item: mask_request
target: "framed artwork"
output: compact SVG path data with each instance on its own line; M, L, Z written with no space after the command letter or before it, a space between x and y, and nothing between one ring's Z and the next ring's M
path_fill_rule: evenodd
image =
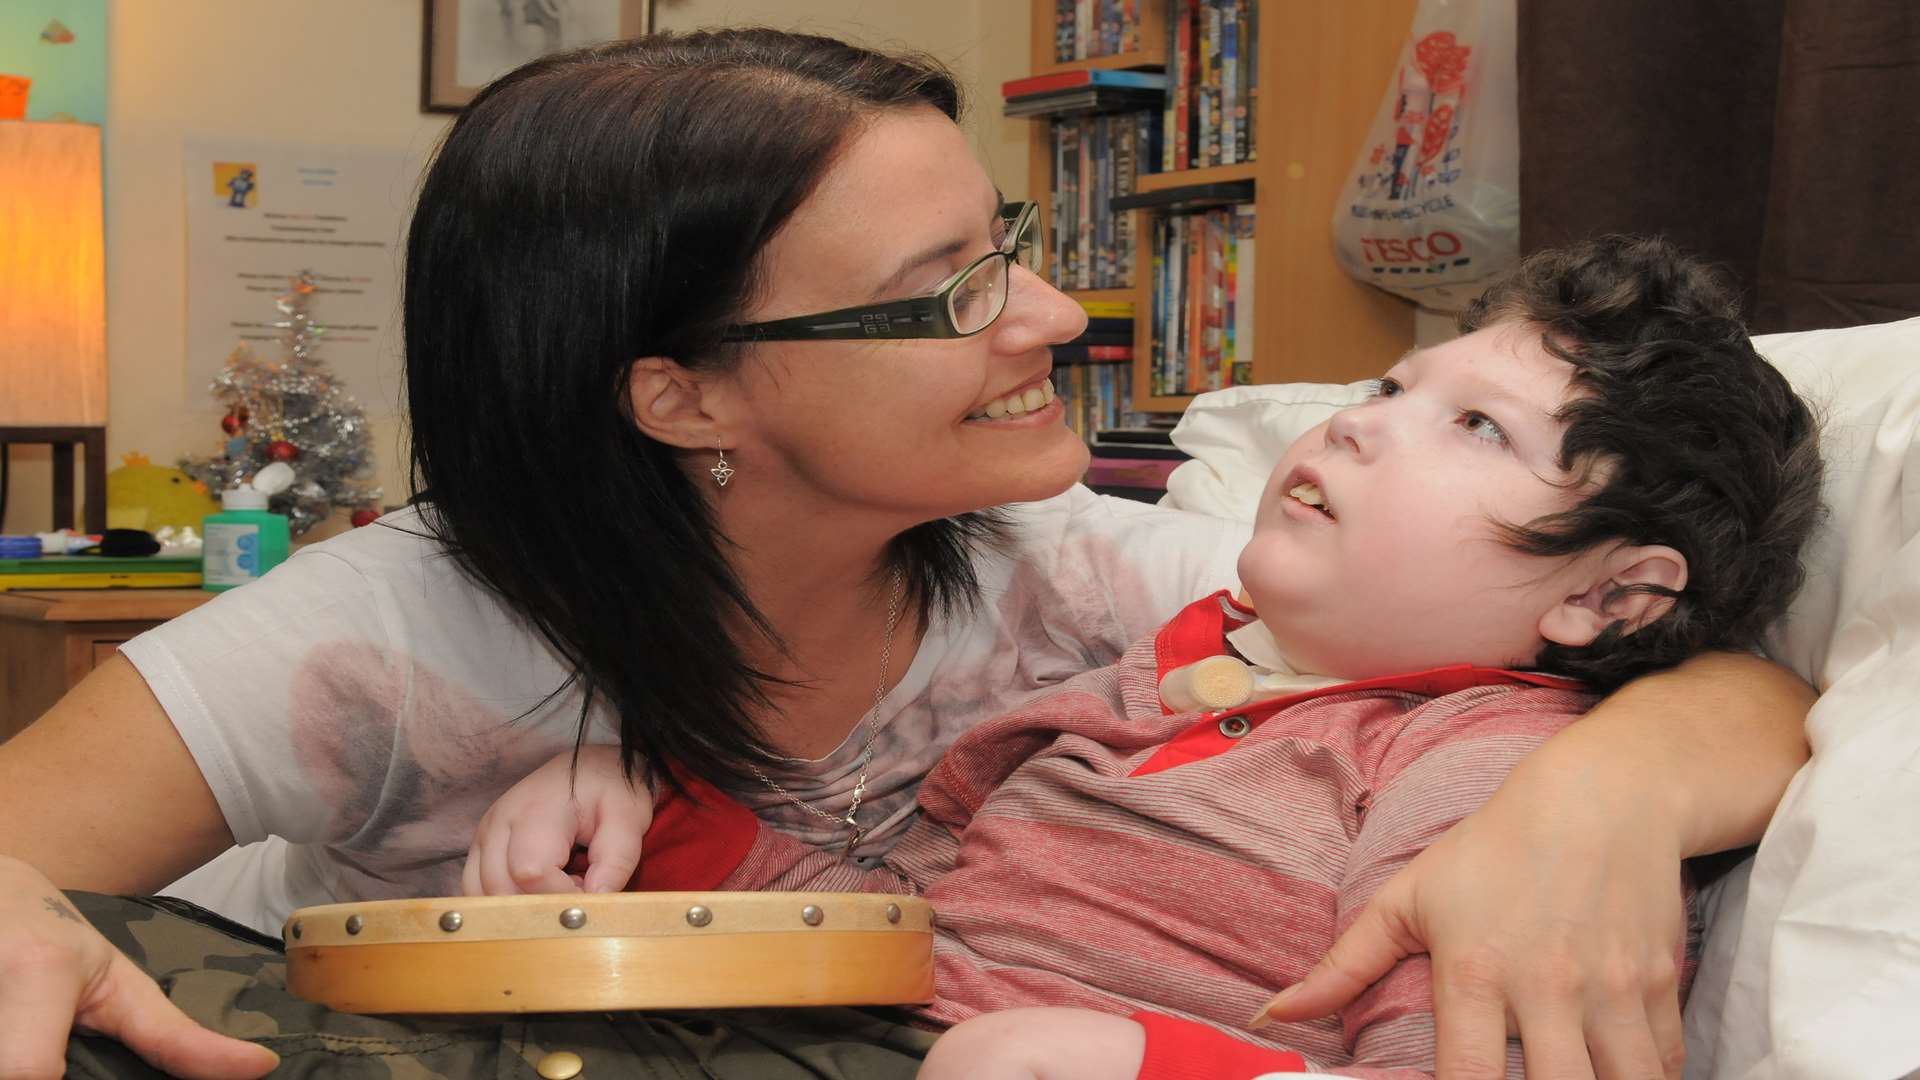
M643 35L651 30L651 0L423 0L424 16L421 110L428 112L459 112L487 82L540 55L605 41Z

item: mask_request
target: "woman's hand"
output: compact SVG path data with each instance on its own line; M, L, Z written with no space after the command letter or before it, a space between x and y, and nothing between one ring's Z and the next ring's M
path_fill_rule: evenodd
M1309 976L1270 1002L1266 1015L1277 1020L1307 1020L1340 1010L1407 954L1426 951L1432 958L1440 1077L1476 1079L1503 1075L1504 1034L1523 1039L1528 1076L1537 1080L1679 1077L1684 1050L1675 971L1685 930L1679 860L1758 841L1771 811L1807 755L1803 724L1814 695L1793 675L1754 656L1711 653L1623 688L1520 764L1486 804L1423 852L1385 885Z
M0 1078L7 1080L55 1080L64 1074L70 1028L115 1038L158 1069L193 1080L221 1080L259 1077L277 1067L279 1058L267 1048L214 1033L193 1023L154 983L78 914L46 877L18 860L0 857L0 1033Z
M1658 816L1601 798L1581 806L1564 791L1541 791L1517 770L1492 801L1438 840L1387 883L1313 971L1267 1007L1271 1019L1298 1021L1329 1014L1350 1003L1407 954L1431 953L1436 1020L1438 1076L1476 1080L1505 1076L1506 1037L1520 1035L1530 1078L1679 1077L1683 1043L1675 964L1685 933L1678 846Z
M463 872L462 890L469 895L514 895L527 893L612 892L626 886L639 864L642 840L652 821L654 802L650 791L629 784L623 772L618 747L597 745L581 747L575 774L573 754L563 753L534 771L497 799L482 817ZM585 846L588 864L583 874L569 872L576 844Z

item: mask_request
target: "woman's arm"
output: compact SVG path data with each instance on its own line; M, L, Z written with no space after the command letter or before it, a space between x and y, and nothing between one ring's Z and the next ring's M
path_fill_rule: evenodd
M0 963L0 1076L59 1077L70 1026L118 1038L143 1057L172 1074L195 1077L255 1077L278 1063L271 1051L201 1029L178 1010L149 978L75 913L59 889L148 893L211 857L233 841L212 794L171 723L130 663L117 656L88 677L46 715L0 747Z
M1277 1020L1301 1020L1326 1015L1346 1005L1409 953L1432 954L1440 1076L1478 1078L1504 1075L1504 1033L1515 1028L1526 1043L1530 1077L1678 1077L1684 1050L1672 955L1685 930L1675 875L1680 859L1756 842L1793 775L1809 756L1803 724L1814 693L1794 676L1765 660L1738 654L1709 654L1627 685L1520 764L1489 802L1396 874L1308 977L1275 1000L1268 1013Z
M61 888L127 894L149 893L206 862L234 842L208 784L165 712L131 663L118 654L87 677L43 717L0 747L0 853L33 865Z

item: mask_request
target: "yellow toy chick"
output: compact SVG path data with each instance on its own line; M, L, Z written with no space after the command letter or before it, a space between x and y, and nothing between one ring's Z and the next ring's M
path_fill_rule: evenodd
M152 532L165 526L201 528L204 517L220 511L220 505L203 484L178 469L154 465L146 455L136 452L123 455L123 464L107 474L107 523L110 528L140 529Z

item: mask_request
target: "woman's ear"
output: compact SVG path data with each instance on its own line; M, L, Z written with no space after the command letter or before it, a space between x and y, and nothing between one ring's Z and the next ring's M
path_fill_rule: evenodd
M1665 545L1622 546L1609 551L1577 590L1548 611L1541 619L1538 632L1546 640L1573 648L1588 645L1614 622L1625 621L1625 633L1633 633L1666 613L1673 606L1671 597L1622 589L1636 585L1656 586L1677 592L1683 590L1689 576L1685 556Z
M724 427L716 413L723 410L715 381L664 357L645 357L635 361L628 378L629 405L635 424L645 435L661 443L682 448L709 450L724 441Z

